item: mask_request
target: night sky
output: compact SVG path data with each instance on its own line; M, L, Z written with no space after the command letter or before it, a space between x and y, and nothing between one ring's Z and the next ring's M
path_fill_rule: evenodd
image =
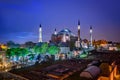
M116 41L120 42L120 0L0 0L0 42L5 42L10 40L14 41L18 43L23 43L27 41L31 41L36 42L38 41L38 29L40 24L42 25L43 31L43 41L47 41L50 40L51 35L54 31L55 28L59 31L65 28L69 28L74 34L77 34L77 23L79 18L81 25L81 35L82 39L89 39L89 28L91 24L93 27L93 39L97 39L95 40L101 39L105 39L111 41Z

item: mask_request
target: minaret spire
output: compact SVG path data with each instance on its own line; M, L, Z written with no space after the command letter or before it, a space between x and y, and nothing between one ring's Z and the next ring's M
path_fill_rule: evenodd
M90 26L90 46L92 46L92 26Z
M80 20L78 20L78 41L80 41Z
M39 30L39 42L42 42L42 27L40 23Z
M80 25L80 20L78 20L78 25Z
M80 20L78 20L78 39L75 44L76 47L79 48L80 48L81 41L80 38Z
M54 33L56 36L57 34L56 27Z

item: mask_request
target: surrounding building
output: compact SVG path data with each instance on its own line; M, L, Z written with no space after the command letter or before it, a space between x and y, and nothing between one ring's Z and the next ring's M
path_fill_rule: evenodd
M118 80L114 78L116 77L117 74L117 65L115 64L115 62L111 63L111 65L108 64L108 66L104 64L107 64L107 63L103 63L103 64L102 63L100 67L101 67L101 70L102 70L101 76L97 80ZM108 71L108 70L110 70ZM102 66L102 67L101 66Z
M89 66L89 67L84 70L84 71L80 73L80 77L84 77L89 78L95 80L96 80L97 77L100 73L100 68L96 66Z

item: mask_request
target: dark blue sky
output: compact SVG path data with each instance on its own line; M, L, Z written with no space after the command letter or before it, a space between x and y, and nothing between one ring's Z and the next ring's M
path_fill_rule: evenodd
M93 38L97 40L99 39L103 39L115 41L119 41L120 42L120 4L120 0L0 0L0 42L5 42L11 40L19 43L23 43L27 41L32 41L37 42L38 40L38 32L39 24L41 24L43 28L43 41L47 41L50 40L51 35L56 27L57 31L60 31L61 29L68 28L74 33L77 34L77 23L78 19L80 19L81 25L81 36L83 39L85 38L89 39L89 26L92 25L93 27Z

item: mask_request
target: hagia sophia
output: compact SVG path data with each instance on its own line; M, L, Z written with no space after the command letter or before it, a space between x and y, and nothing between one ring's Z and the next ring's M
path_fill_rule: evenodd
M87 54L85 50L90 50L94 49L92 41L93 41L92 38L92 28L90 25L90 38L89 40L91 41L86 40L88 39L84 39L82 40L80 33L81 33L80 26L80 22L78 19L78 25L76 29L77 29L77 35L76 35L70 30L66 28L58 32L57 32L56 28L54 31L52 35L51 36L51 40L49 41L49 45L54 45L59 47L60 49L59 53L61 54L56 55L54 55L59 57L57 58L65 58L66 55L66 58L69 53L76 57L77 56L82 55L80 56L84 55L82 56L87 56ZM44 37L42 33L42 27L40 23L39 32L39 37L38 44L40 43L44 43L44 40L43 42L42 37ZM83 54L84 53L86 54Z
M92 47L92 28L90 25L90 41L86 40L82 40L80 34L81 30L80 29L80 22L78 19L78 25L77 30L78 28L77 34L79 35L74 35L76 34L72 33L72 31L67 28L64 29L58 32L57 32L56 28L54 31L52 35L51 34L51 38L50 43L57 44L59 46L69 47L71 50L71 47L73 46L77 48L85 48ZM39 31L39 42L42 42L42 28L40 24ZM73 43L72 46L71 46L71 43Z

